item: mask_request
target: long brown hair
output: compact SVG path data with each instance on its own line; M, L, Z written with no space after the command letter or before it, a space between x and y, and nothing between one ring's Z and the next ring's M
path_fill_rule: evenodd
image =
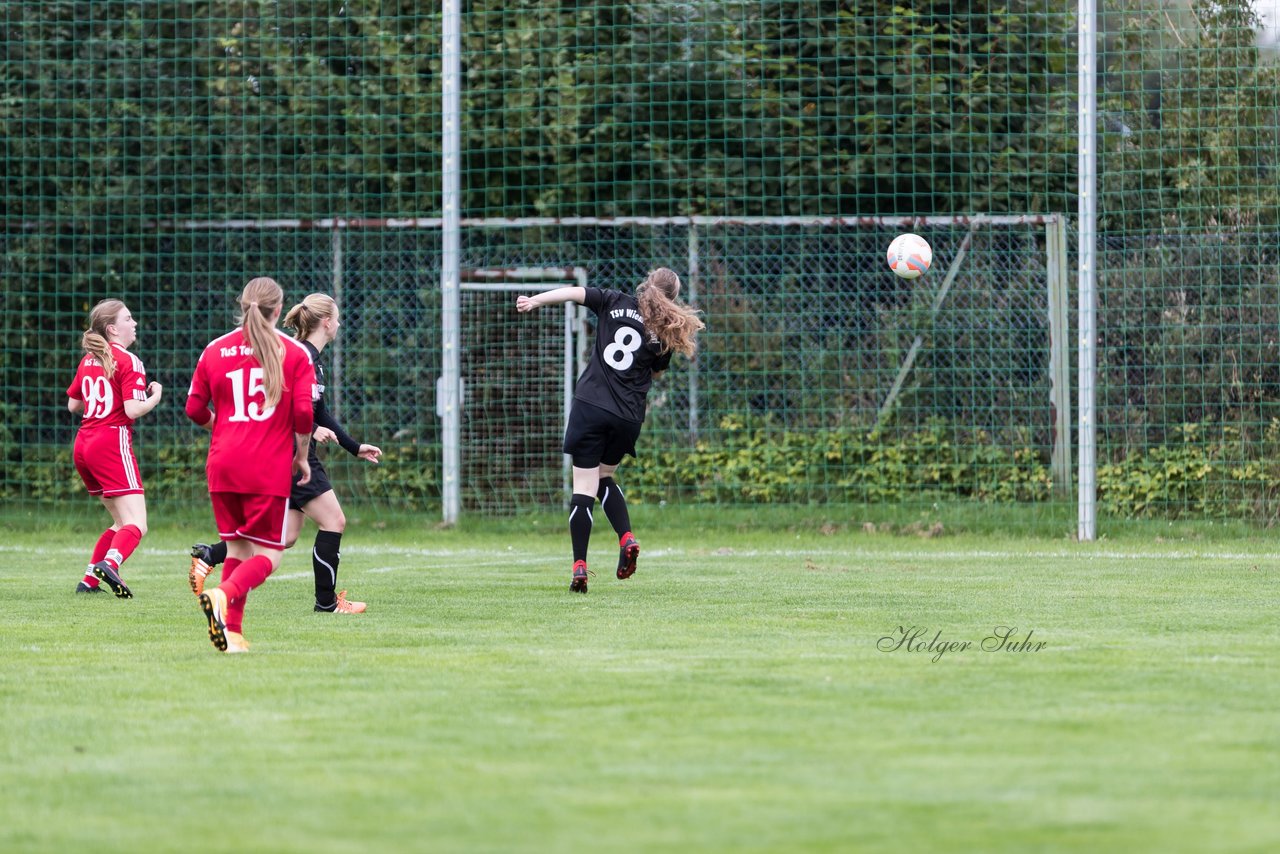
M690 358L696 350L696 334L706 326L694 308L678 301L681 284L679 277L673 270L664 267L653 270L637 288L636 296L646 329L656 336L665 351L673 350Z
M86 352L95 357L102 363L106 377L110 379L114 374L115 362L111 346L107 336L107 327L115 322L120 313L128 307L120 299L105 299L96 304L90 312L88 327L82 335L81 346Z
M306 340L324 319L333 317L337 312L337 305L334 299L326 294L312 293L305 297L302 301L291 308L284 318L283 325L294 330L297 340Z
M268 277L257 277L247 283L239 299L241 312L237 318L262 368L267 407L274 407L280 402L283 392L283 343L279 339L272 320L274 313L283 305L283 291L276 281Z

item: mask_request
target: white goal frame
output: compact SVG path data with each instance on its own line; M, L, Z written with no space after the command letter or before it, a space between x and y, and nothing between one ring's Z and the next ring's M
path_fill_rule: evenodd
M587 287L587 271L580 267L515 267L465 269L460 271L459 291L482 292L538 293L565 286ZM563 383L562 426L567 426L578 371L585 357L584 349L585 339L581 333L582 309L572 301L563 304ZM460 449L462 445L461 418L443 421L450 428L441 435L443 443ZM461 478L462 460L460 454L445 457L446 466L442 473L443 478L458 483ZM450 377L440 376L437 386L437 415L443 419L446 383L452 381ZM562 475L567 497L572 481L571 458L564 454ZM456 379L460 412L466 408L465 379L459 375ZM445 506L443 510L445 521L455 523L461 508ZM460 499L456 490L453 499L460 505ZM455 342L460 353L462 341Z

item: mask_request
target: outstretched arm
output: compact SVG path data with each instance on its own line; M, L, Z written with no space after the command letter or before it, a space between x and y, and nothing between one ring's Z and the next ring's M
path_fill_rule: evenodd
M517 297L516 308L519 313L526 313L546 305L560 304L571 301L580 304L585 304L586 292L584 288L579 286L571 286L563 287L532 295L521 295Z

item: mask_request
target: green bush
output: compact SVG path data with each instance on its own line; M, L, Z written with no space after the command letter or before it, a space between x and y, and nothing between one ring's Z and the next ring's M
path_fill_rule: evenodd
M684 500L737 503L814 502L887 503L925 494L999 501L1037 501L1049 499L1052 489L1051 475L1041 452L1029 447L1010 450L992 445L982 432L962 440L951 427L939 420L906 435L891 437L873 431L853 428L802 431L779 429L770 418L751 420L736 416L722 418L716 440L699 440L691 450L673 450L643 453L626 474L628 494L641 501Z
M1174 431L1180 444L1154 446L1116 462L1099 466L1097 475L1099 507L1105 514L1129 518L1204 516L1223 518L1244 517L1271 523L1276 515L1276 499L1280 489L1280 464L1273 463L1280 440L1280 421L1273 419L1259 442L1246 443L1237 428L1224 426L1213 429L1210 425L1186 424Z
M715 437L706 437L685 448L643 451L622 473L632 501L743 504L893 503L956 498L996 503L1026 503L1050 501L1054 489L1045 451L1025 442L999 445L986 432L964 433L941 419L901 436L854 428L803 431L780 428L772 418L729 416L722 419ZM1247 518L1270 524L1280 513L1280 424L1275 418L1261 436L1248 441L1233 427L1184 423L1176 432L1177 444L1159 444L1098 467L1098 507L1103 515L1129 519L1194 517ZM435 444L408 444L385 446L382 465L370 466L343 454L327 454L326 467L345 498L415 512L440 506L440 447ZM71 461L71 447L31 447L0 472L0 498L54 504L84 499L85 493ZM205 500L205 442L193 441L147 446L138 450L144 480L151 502ZM642 444L647 450L661 445L661 433ZM550 504L559 496L557 483L543 497ZM472 504L475 496L464 490L464 503Z

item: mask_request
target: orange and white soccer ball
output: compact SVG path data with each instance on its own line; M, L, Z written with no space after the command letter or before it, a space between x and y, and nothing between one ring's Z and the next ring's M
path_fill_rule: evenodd
M932 263L932 249L925 239L914 233L905 233L899 235L890 243L887 254L888 265L895 274L906 279L914 279L926 273Z

